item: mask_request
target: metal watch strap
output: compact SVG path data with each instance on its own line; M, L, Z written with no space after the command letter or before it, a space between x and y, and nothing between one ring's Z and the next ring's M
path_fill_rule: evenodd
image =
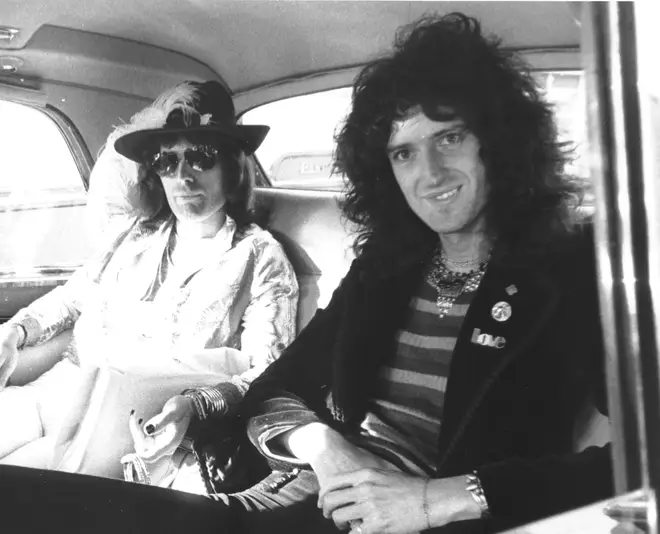
M481 510L481 514L482 518L486 518L490 517L490 510L479 478L475 470L474 472L466 475L466 488L470 493L475 501L479 506Z

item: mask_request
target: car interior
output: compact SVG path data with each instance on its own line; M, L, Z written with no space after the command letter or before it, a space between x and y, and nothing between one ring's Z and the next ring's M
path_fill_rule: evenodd
M427 13L463 12L478 18L487 32L500 36L506 47L518 51L532 68L553 102L565 135L577 144L576 172L589 181L586 151L585 77L583 73L584 7L581 2L550 1L546 2L284 1L242 1L86 0L3 0L0 14L0 153L7 165L0 173L0 321L4 322L26 305L65 281L92 253L101 240L88 221L87 205L90 171L112 128L126 121L164 90L184 80L218 80L233 93L237 113L244 123L266 123L272 127L266 143L253 155L257 173L257 203L268 216L267 227L283 245L295 269L300 287L298 326L302 330L318 307L324 307L351 264L353 235L340 210L343 180L332 171L332 137L350 102L350 85L361 66L389 50L397 29ZM69 340L65 335L46 344L53 364ZM31 374L14 377L12 383L27 383L45 369L36 363Z
M10 0L0 24L19 30L10 40L0 41L2 72L0 98L38 109L56 123L72 153L82 182L85 186L94 160L113 125L122 123L167 88L183 80L215 79L227 84L234 95L238 116L269 102L349 86L362 63L388 49L397 28L431 11L450 12L460 9L479 18L488 30L503 37L511 47L523 50L535 69L550 71L576 70L579 66L579 29L574 8L569 3L439 2L333 2L329 5L312 2L223 2L188 10L185 5L150 3L138 5L124 0L110 4L92 2L82 11L73 0L54 3ZM337 202L341 194L303 185L291 190L269 182L267 169L261 167L262 184L256 195L271 213L270 227L283 242L301 280L300 326L304 326L317 306L324 306L351 262L351 238L340 217ZM48 231L37 238L52 245L30 268L39 270L34 283L27 282L18 290L7 287L0 314L5 319L64 279L94 247L78 220L85 198L61 200L57 207L42 209L15 208L10 213L21 211L21 227ZM35 241L27 229L23 241ZM274 125L268 140L278 134ZM11 259L1 260L10 270ZM21 278L21 271L13 273L14 279Z

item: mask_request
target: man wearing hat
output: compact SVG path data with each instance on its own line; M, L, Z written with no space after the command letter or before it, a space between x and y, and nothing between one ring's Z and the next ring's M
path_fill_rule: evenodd
M262 142L269 127L237 125L231 95L218 82L185 82L158 97L155 102L113 132L100 158L105 180L114 180L115 200L123 212L121 231L111 236L112 244L94 257L64 284L17 313L0 331L0 463L47 468L139 481L203 493L205 489L192 455L179 448L191 421L232 414L251 382L290 343L295 334L298 289L295 274L278 241L252 222L253 177L247 158ZM74 335L63 359L34 382L22 387L6 386L14 369L21 364L21 349L46 342L71 327Z

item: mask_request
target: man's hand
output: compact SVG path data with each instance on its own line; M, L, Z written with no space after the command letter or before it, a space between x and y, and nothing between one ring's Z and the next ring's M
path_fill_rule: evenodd
M137 414L132 413L129 419L129 426L134 443L136 453L147 462L153 462L167 455L172 455L185 436L194 413L193 401L187 397L181 395L177 395L166 402L161 413L155 416L141 426L137 418Z
M350 473L368 468L399 471L394 465L363 449L352 444L336 431L321 423L312 423L294 430L284 438L285 444L294 456L310 464L318 478L322 489L327 479L337 474Z
M319 496L319 502L325 517L331 518L340 529L352 527L351 533L370 534L412 534L431 527L439 527L455 521L479 518L481 514L480 508L466 489L465 476L451 478L427 480L423 478L398 472L373 469L366 469L361 471L333 476L328 479ZM423 507L426 498L427 512Z
M339 529L344 529L351 525L359 525L361 534L400 534L415 533L427 528L426 516L423 509L425 479L404 474L400 472L386 471L371 468L331 477L327 481L319 496L319 504L322 508L324 516L333 520Z
M378 470L385 472L398 472L398 468L385 460L351 443L340 434L322 423L312 423L299 428L284 436L284 443L294 456L310 464L317 477L320 489L320 497L330 491L329 483L338 476L345 475L349 476L367 469ZM342 521L336 524L344 530L350 523ZM322 507L322 500L319 496L318 506Z
M0 389L5 387L9 379L15 370L18 364L18 346L21 336L18 326L10 324L0 326Z

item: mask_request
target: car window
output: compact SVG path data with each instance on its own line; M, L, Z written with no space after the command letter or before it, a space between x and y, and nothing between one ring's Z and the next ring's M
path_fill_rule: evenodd
M67 143L56 123L42 110L14 102L0 101L0 115L2 122L0 133L0 152L3 168L0 174L0 281L37 273L41 270L79 265L88 255L87 248L78 236L81 226L80 214L86 200L86 191L80 172Z
M570 175L585 181L586 188L584 201L586 205L593 206L594 201L592 183L591 185L587 156L587 128L586 103L585 96L586 92L584 78L581 72L569 71L562 72L544 72L536 74L536 78L548 101L554 104L554 111L559 134L559 139L568 143L574 148L574 157L565 170Z
M270 126L271 130L263 143L256 152L256 157L264 170L273 187L319 190L341 190L343 186L343 176L333 173L332 160L334 148L334 133L341 124L350 108L351 96L351 87L346 87L282 100L266 104L246 112L242 117L243 124L265 124Z
M344 183L343 176L333 173L332 160L334 145L334 134L341 125L351 106L351 87L346 87L272 102L253 109L245 113L242 118L243 124L265 124L271 126L271 130L265 141L257 151L256 156L273 187L318 190L341 190ZM536 77L541 89L555 106L556 117L561 138L575 143L576 157L567 170L571 174L581 178L588 178L588 173L585 161L581 156L585 149L586 121L584 102L584 88L582 73L575 71L560 72L538 72Z

